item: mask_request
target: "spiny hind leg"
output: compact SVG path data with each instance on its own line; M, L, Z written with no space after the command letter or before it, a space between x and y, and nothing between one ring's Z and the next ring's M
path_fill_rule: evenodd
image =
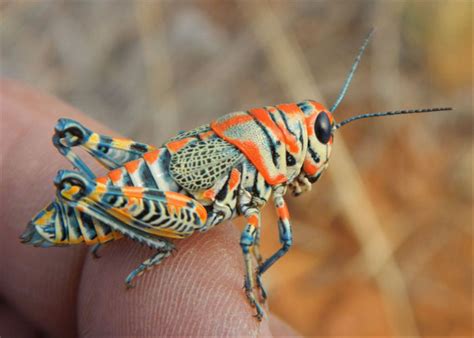
M188 236L205 225L207 217L206 209L198 202L185 195L168 191L161 191L150 187L108 186L96 180L90 179L80 172L61 170L55 179L58 197L67 204L110 227L113 231L112 235L119 233L168 255L173 246L158 235L161 231L167 237L183 238ZM154 259L144 263L145 267L154 264L165 257L158 256Z
M163 240L167 245L166 249L161 250L157 252L152 256L146 260L137 268L130 273L125 280L125 285L126 283L127 288L132 288L136 286L132 282L138 277L140 276L146 271L150 269L154 266L162 262L165 258L169 256L175 248L173 244L163 239Z
M60 153L68 159L73 165L90 178L94 178L95 176L92 171L79 156L72 151L73 148L79 146L85 150L96 160L108 169L114 169L130 161L138 158L146 152L156 149L149 145L122 138L115 138L93 132L78 122L70 119L63 118L59 119L55 127L55 133L53 137L53 143Z
M288 251L292 244L292 232L291 225L289 221L289 214L288 209L286 203L283 198L286 189L282 186L278 186L280 187L275 188L273 195L274 204L277 211L278 218L279 236L280 242L282 243L282 247L270 257L261 264L259 266L256 277L257 285L261 292L264 301L267 297L267 293L263 285L261 278L263 273L269 269L272 265Z
M247 209L244 216L247 218L247 224L241 235L240 242L244 258L245 268L244 288L250 305L256 309L256 316L258 320L262 320L264 313L263 309L257 300L254 291L255 270L253 266L252 257L250 250L255 242L255 237L257 230L260 226L260 215L258 209Z

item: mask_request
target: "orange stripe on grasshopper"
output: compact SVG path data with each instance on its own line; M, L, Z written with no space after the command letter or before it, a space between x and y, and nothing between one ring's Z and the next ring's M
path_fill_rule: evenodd
M244 131L247 126L251 126L248 122L255 123L256 118L249 113L239 112L232 116L223 120L219 120L212 122L210 126L218 136L235 146L246 156L264 178L266 182L272 185L283 183L288 180L287 176L277 168L268 167L273 165L270 152L266 152L267 157L263 156L260 146L251 140L237 138L235 134L239 134L239 127ZM227 130L231 128L235 128L235 132ZM245 136L249 139L252 135Z
M214 131L217 129L215 129L216 127L219 131L218 135L221 136L226 130L236 126L240 124L243 124L250 121L253 121L253 117L249 115L238 115L221 122L217 124L213 122L211 126Z
M214 201L216 194L215 190L211 188L203 192L202 197L207 200L212 201Z
M284 220L288 220L289 218L289 212L287 207L286 204L283 204L283 205L277 208L277 213L280 219Z
M229 180L229 190L234 190L237 185L239 184L241 175L240 171L234 168L235 169L232 169Z
M166 144L166 147L173 153L177 152L181 149L185 147L188 143L196 139L192 138L184 138L184 139L173 141Z
M248 219L248 223L252 225L256 228L258 228L259 224L259 217L256 215L251 215Z
M203 224L206 222L207 218L207 212L205 208L201 205L199 203L196 207L196 211L199 217Z
M148 152L143 155L144 160L149 164L151 165L152 164L158 159L160 152L159 148L158 150L153 150L155 151Z
M205 222L207 218L207 212L206 210L201 204L197 203L190 198L179 193L171 192L169 191L165 193L168 207L171 206L177 207L178 209L179 210L184 207L192 208L188 205L188 202L193 202L193 206L195 206L195 210L197 213L202 222L205 223Z
M269 113L266 109L262 108L256 108L248 110L250 111L248 112L256 119L271 131L277 139L284 142L284 136L282 132L279 127L275 124L271 118Z
M128 173L133 174L138 168L140 163L140 159L136 159L138 160L135 160L125 163L124 166L128 172Z
M312 164L310 160L306 159L303 164L303 171L309 175L315 175L318 171L321 168L317 166L313 164Z
M286 104L281 104L276 106L276 108L280 110L289 115L296 114L302 114L302 112L301 110L296 103L288 103Z
M289 151L294 154L298 154L300 151L300 146L298 141L296 137L287 130L285 126L280 123L279 125L282 129L285 141L285 143L288 147Z
M122 176L122 170L120 168L112 170L108 173L108 177L115 183L121 180Z
M108 177L104 176L102 177L98 177L96 180L97 183L104 184L104 185L107 184L107 183L109 179Z
M283 121L279 120L278 119L277 124L283 135L284 142L287 146L287 148L290 152L294 154L298 154L300 151L300 145L297 138L289 131ZM277 113L277 109L275 107L271 107L268 109L270 113L275 114ZM294 113L301 115L301 119L303 119L304 115L302 111L300 109L299 112Z
M275 176L271 176L268 170L266 165L265 160L261 154L259 147L254 143L250 141L244 141L232 140L232 142L228 141L233 144L237 147L249 158L252 163L262 175L265 179L270 185L275 185L286 182L289 179L283 174L279 174ZM223 137L225 140L227 138Z
M199 133L199 137L203 140L205 140L210 137L216 134L211 130L211 131L201 133L200 135Z

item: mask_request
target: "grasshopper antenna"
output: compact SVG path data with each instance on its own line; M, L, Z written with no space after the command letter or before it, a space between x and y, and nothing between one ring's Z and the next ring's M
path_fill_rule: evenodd
M418 109L406 110L392 111L372 113L363 114L351 117L347 119L342 121L334 126L332 130L336 130L345 125L356 120L367 118L375 117L388 116L406 114L420 113L424 113L442 111L449 111L453 109L452 107L443 107L441 108L432 108Z
M374 28L372 28L366 37L364 41L362 46L360 47L358 55L357 55L350 71L341 89L338 97L336 101L329 110L332 114L337 108L341 102L344 97L346 93L359 64L362 56L367 46L370 41L371 37L374 32Z

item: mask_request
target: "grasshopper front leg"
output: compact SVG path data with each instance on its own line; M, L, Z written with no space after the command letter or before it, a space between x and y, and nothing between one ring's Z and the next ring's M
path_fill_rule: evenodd
M244 258L245 268L245 273L244 288L250 305L256 309L256 316L258 320L262 320L264 313L263 309L257 300L254 292L255 270L253 266L252 257L250 250L255 243L256 235L260 225L260 213L258 209L248 208L244 214L247 220L247 224L241 235L240 242Z
M255 235L255 239L254 244L252 249L253 253L259 267L263 262L263 256L261 255L260 248L261 228L262 227L258 227L256 230Z
M283 246L262 264L259 265L256 278L257 286L260 290L264 301L267 297L267 293L263 285L261 278L263 273L266 271L279 259L288 251L292 244L292 232L291 225L289 221L289 214L287 206L283 196L286 190L285 186L279 186L274 189L273 196L274 205L277 211L278 218L279 238Z

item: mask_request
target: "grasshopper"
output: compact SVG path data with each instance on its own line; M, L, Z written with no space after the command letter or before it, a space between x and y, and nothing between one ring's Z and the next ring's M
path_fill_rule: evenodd
M327 168L336 131L350 122L371 117L450 110L452 108L437 108L394 111L356 115L336 124L333 114L344 97L372 33L364 41L336 101L330 109L313 100L252 109L227 114L210 123L187 132L182 132L157 147L127 139L110 137L93 132L78 122L64 118L59 120L55 128L53 143L60 153L68 159L77 170L60 170L54 180L57 190L55 200L42 210L30 221L21 237L22 242L41 247L64 246L83 243L94 246L92 253L97 256L97 249L102 245L125 236L155 249L155 253L141 264L126 277L125 284L132 288L134 279L169 256L176 246L168 239L182 239L190 236L196 231L205 232L222 222L241 215L248 221L239 239L245 266L244 288L251 306L255 308L259 321L264 315L262 304L268 298L261 277L292 246L292 231L289 214L284 196L288 189L296 196L309 190ZM261 208L271 199L276 209L281 248L265 260L260 253ZM81 147L110 171L104 176L98 178L74 151L74 147ZM254 289L259 291L259 301Z

